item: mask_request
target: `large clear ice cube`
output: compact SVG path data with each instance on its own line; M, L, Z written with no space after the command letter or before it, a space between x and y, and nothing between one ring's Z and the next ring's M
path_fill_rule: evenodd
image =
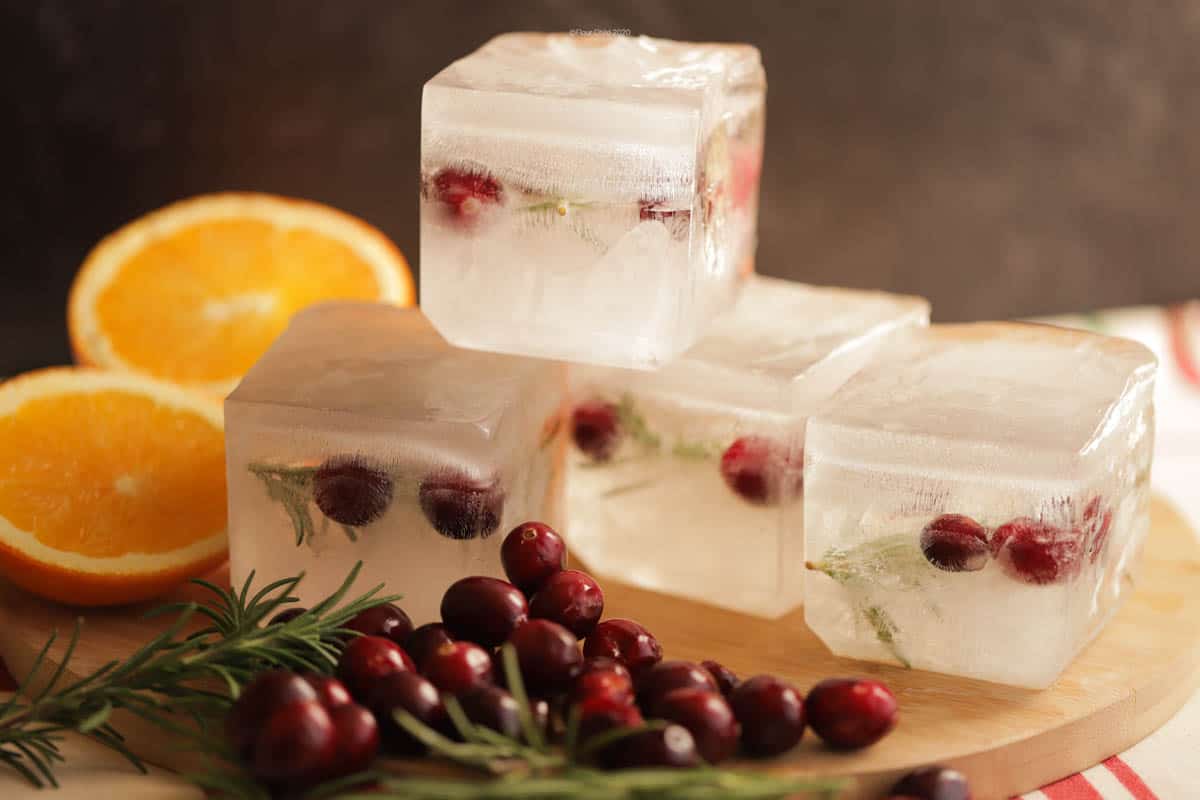
M553 362L459 350L444 342L418 310L366 303L331 303L301 312L226 401L226 420L231 571L235 585L255 569L258 583L306 572L299 595L307 603L336 589L356 561L364 561L360 590L380 582L404 597L403 606L418 623L437 619L441 594L457 578L471 574L499 574L499 547L506 531L529 518L555 523L561 511L561 413L565 390L565 368Z
M1151 352L1135 342L1045 326L984 323L934 327L898 339L835 395L831 404L808 423L805 477L806 556L811 563L804 588L807 623L835 654L1033 688L1048 687L1116 610L1148 528L1149 479L1153 442L1152 385L1157 365Z
M648 370L666 362L694 344L714 315L730 307L738 275L752 268L763 138L765 81L758 50L750 45L695 44L640 37L524 33L499 36L437 74L424 87L422 112L421 305L441 333L457 346Z
M929 304L920 298L816 287L757 276L749 278L735 308L718 319L702 341L679 360L654 373L599 367L573 367L571 374L573 444L568 460L568 539L573 551L595 572L648 587L763 616L776 617L799 605L803 574L801 479L804 421L894 332L928 322Z

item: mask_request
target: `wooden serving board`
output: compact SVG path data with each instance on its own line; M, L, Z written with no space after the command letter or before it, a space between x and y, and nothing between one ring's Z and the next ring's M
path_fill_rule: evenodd
M607 615L636 618L657 634L669 658L720 660L741 675L769 672L787 678L804 690L824 676L862 674L886 680L900 699L901 722L892 734L870 749L852 754L829 752L810 733L794 752L771 762L748 762L743 766L800 775L855 778L846 798L880 798L900 775L918 766L936 762L954 766L969 775L977 800L1010 797L1077 772L1131 746L1165 722L1200 687L1200 543L1181 517L1163 501L1153 503L1151 532L1133 593L1108 627L1050 690L1033 691L833 657L806 627L800 611L778 621L767 621L606 581ZM68 632L78 612L32 598L10 586L0 584L0 654L19 677L26 670L51 629ZM166 623L139 619L140 609L86 610L86 626L73 672L90 670L109 660L127 655ZM158 732L134 726L127 732L133 748L158 764L178 768L188 763ZM191 587L181 594L197 596Z

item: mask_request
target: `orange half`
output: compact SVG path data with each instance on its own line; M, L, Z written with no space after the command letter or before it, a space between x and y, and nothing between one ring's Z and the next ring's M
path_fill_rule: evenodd
M283 330L294 313L316 302L333 299L374 300L408 306L415 302L413 279L405 258L385 235L357 218L318 203L253 193L229 193L201 196L167 206L134 221L101 241L88 255L72 287L68 312L69 335L79 363L132 371L225 396Z
M32 372L0 384L0 571L12 582L33 593L73 605L112 605L148 599L219 565L226 557L226 499L221 400L136 374L78 368L59 368Z

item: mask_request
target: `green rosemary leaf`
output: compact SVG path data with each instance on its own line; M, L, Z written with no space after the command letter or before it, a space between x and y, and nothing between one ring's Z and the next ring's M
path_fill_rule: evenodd
M507 685L510 692L518 704L519 716L525 739L536 751L546 752L546 744L541 730L535 722L523 680L515 647L509 642L501 647L501 656Z
M101 707L80 722L77 727L77 730L82 733L88 733L98 728L107 722L113 709L111 702L106 700Z
M622 430L628 434L632 440L646 450L655 451L659 450L661 446L661 438L650 429L643 416L637 411L632 394L626 393L621 398L616 407L617 418Z
M877 639L887 647L903 667L911 669L911 663L899 650L896 640L898 628L887 611L878 605L865 607L861 612L864 618L875 632Z

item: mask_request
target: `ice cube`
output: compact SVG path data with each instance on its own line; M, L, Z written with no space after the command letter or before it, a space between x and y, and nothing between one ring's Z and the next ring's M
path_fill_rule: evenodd
M765 80L757 48L747 45L694 44L641 37L505 33L438 73L424 88L422 113L421 306L444 337L462 347L650 370L691 347L714 316L732 305L738 275L752 267L763 137Z
M799 605L803 578L801 478L804 423L808 415L869 358L886 337L901 329L927 323L930 306L922 299L877 293L821 288L756 276L749 278L735 308L715 322L709 334L684 357L654 373L601 367L574 367L571 372L574 446L568 459L568 538L573 551L598 574L766 617L776 617Z
M526 519L559 520L561 485L560 413L565 391L565 368L553 362L460 350L445 343L418 310L365 303L331 303L301 312L226 401L226 415L231 573L236 586L254 569L257 584L305 572L299 593L306 604L336 589L356 561L364 561L359 591L384 582L388 592L404 594L403 607L418 623L437 619L441 595L452 581L467 574L500 574L499 547L506 532Z
M809 419L804 480L806 556L812 564L804 586L807 623L836 654L1031 688L1048 687L1113 614L1127 585L1125 580L1148 531L1148 486L1152 456L1154 355L1135 342L1045 326L984 323L933 327L901 337L835 394L828 408Z

